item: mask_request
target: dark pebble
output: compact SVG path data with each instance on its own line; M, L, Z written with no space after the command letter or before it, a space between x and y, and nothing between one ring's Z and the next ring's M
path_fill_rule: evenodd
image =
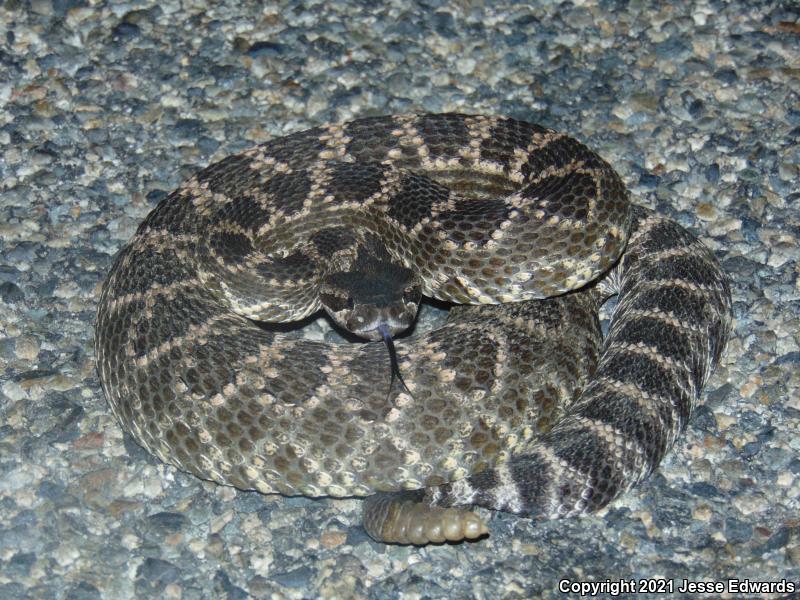
M531 12L527 11L525 13L514 21L513 24L515 28L520 28L525 27L531 25L541 25L541 20Z
M137 580L136 584L137 590L144 596L149 591L163 590L166 585L177 580L179 575L179 570L170 562L155 558L146 558L137 571Z
M218 141L214 139L207 136L203 136L197 141L197 146L200 151L203 155L209 156L213 154L217 150L220 145Z
M16 345L16 341L12 338L4 338L0 340L0 356L4 356L14 352ZM4 428L0 428L0 438L2 437L3 429Z
M385 29L387 35L401 39L410 40L415 40L419 38L423 30L418 24L408 19L400 19Z
M704 174L707 181L711 183L718 183L720 176L720 171L718 163L712 163L706 167Z
M311 42L306 42L307 45L314 50L327 57L334 57L342 55L345 51L345 46L338 42L323 36L319 36Z
M215 598L223 598L226 600L246 600L250 597L246 591L239 587L232 584L229 577L226 572L220 569L217 572L214 578Z
M163 12L160 7L156 6L149 9L137 9L127 12L123 17L122 21L136 25L154 20L163 15Z
M26 600L29 598L33 598L20 583L9 583L7 584L0 584L0 598L5 598L17 600ZM37 587L37 591L41 594L43 590ZM47 597L47 595L43 594L41 595L37 595L37 597Z
M14 374L11 379L16 382L23 382L45 378L55 375L58 371L51 369L31 369L31 370L19 372ZM57 412L60 412L61 407L57 407ZM50 407L50 412L52 412L52 407Z
M232 65L224 64L215 64L207 69L207 73L211 75L219 85L232 85L247 78L248 74L244 70Z
M715 78L723 83L728 84L732 84L738 80L738 76L735 70L730 68L727 68L718 70L714 74Z
M65 600L101 600L102 596L100 592L96 587L85 581L82 581L70 589L64 596Z
M659 57L672 59L679 58L690 53L690 50L685 41L677 37L672 37L654 46L656 53Z
M750 410L744 410L739 415L739 425L746 431L752 431L759 428L763 425L763 418L757 413Z
M49 480L43 480L38 487L38 492L39 496L52 500L57 500L63 497L66 490L65 486L57 482Z
M275 574L270 578L275 582L285 587L294 588L301 588L308 585L313 575L315 575L315 571L309 567L304 566L297 569L284 573Z
M704 103L700 100L694 100L688 107L688 111L690 115L694 118L701 116L705 109Z
M349 527L347 530L346 544L352 546L358 545L363 542L374 542L371 537L367 534L365 529L360 524Z
M800 351L793 351L783 355L776 359L773 363L775 365L791 364L796 365L800 365Z
M696 482L689 485L689 490L693 495L705 498L716 498L722 496L722 493L714 486L705 482Z
M5 564L4 571L15 578L24 578L28 576L32 567L36 561L36 555L31 552L19 552L10 558L10 560Z
M203 123L198 119L179 119L174 125L173 130L177 139L182 140L193 140L198 138L201 134L203 130Z
M762 428L756 435L758 440L761 442L769 441L773 438L776 430L776 428L769 424L767 426Z
M109 134L107 129L97 127L97 128L88 129L85 133L87 140L93 144L105 144L109 139Z
M18 281L20 277L21 273L18 269L10 265L0 263L0 277L6 281Z
M264 500L265 496L257 492L246 492L240 491L236 496L235 501L237 512L246 513L256 513L264 508L265 502Z
M653 174L648 173L644 173L640 175L638 184L641 186L652 189L658 186L662 178Z
M159 189L155 189L147 193L146 198L148 203L152 206L156 205L163 199L168 195L168 192Z
M741 220L741 230L744 238L750 243L758 243L758 232L761 226L761 222L749 217L743 217Z
M702 431L712 433L718 431L717 422L712 410L707 406L701 404L695 411L692 417L691 424L692 427Z
M164 534L169 534L177 532L189 524L188 518L180 514L168 512L159 512L147 517L147 522L152 529Z
M36 61L39 67L44 70L54 68L58 68L59 65L63 63L63 58L59 55L54 53L50 53L39 58Z
M764 544L757 548L758 554L774 551L785 547L789 542L791 536L790 534L792 530L788 527L784 527L779 528Z
M0 285L0 298L2 298L3 302L7 304L14 304L22 302L24 299L24 293L15 283L6 281Z
M103 226L97 226L99 227L92 228L89 235L91 243L97 245L107 242L110 238L110 232Z
M23 241L19 243L13 248L5 252L5 259L13 263L30 263L37 262L38 257L37 251L41 252L42 250L41 245L36 243Z
M135 463L143 461L153 465L161 465L160 461L151 454L138 445L131 435L126 432L123 436L123 444L125 448L126 457L131 463Z
M16 527L24 527L31 528L36 527L39 523L39 519L36 513L29 509L24 509L19 512L12 518L11 523Z
M63 16L70 10L76 8L85 7L87 3L83 0L52 0L53 11L56 15Z
M128 22L123 21L113 28L111 34L113 39L121 41L127 41L139 36L141 32L140 28L136 25Z
M738 142L732 137L726 134L712 134L709 137L707 144L712 147L718 147L724 150L732 150L738 147Z
M746 459L750 459L757 455L760 451L762 447L762 443L759 441L754 441L748 443L743 446L739 454L742 458Z
M730 543L742 543L747 541L751 538L753 529L752 525L741 521L732 517L730 517L725 520L724 527L725 536Z
M269 57L279 56L285 53L286 47L282 44L276 42L264 41L258 41L250 45L245 52L252 57L260 57L264 56Z
M453 16L450 12L440 11L433 14L433 26L437 33L447 38L452 38L456 36L455 27L455 22Z

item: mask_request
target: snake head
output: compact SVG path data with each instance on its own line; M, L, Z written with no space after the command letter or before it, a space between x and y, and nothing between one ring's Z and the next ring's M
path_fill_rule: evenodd
M387 332L393 336L405 330L414 323L422 293L422 284L412 271L389 256L385 249L377 249L372 245L359 247L354 260L334 272L325 275L321 281L319 296L324 309L338 325L358 336L373 341L382 340Z

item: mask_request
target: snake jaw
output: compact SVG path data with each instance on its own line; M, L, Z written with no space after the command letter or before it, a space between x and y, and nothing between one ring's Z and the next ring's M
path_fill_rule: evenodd
M380 341L384 339L384 330L388 332L391 337L406 331L414 323L418 309L419 300L408 301L404 299L384 305L354 302L349 298L343 302L338 299L334 299L330 294L320 294L323 305L327 313L337 325L359 337L371 341Z

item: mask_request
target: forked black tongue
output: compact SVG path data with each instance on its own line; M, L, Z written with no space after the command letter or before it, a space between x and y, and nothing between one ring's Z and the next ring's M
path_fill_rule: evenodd
M390 396L396 380L399 381L406 393L413 398L413 396L402 377L400 372L394 343L390 332L388 328L385 324L381 324L378 328L387 347L390 359L391 376L389 394Z

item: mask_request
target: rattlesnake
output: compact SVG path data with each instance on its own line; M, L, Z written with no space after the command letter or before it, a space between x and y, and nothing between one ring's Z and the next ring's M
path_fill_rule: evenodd
M118 256L102 289L95 337L98 372L113 414L138 442L163 461L218 483L269 493L366 497L363 522L371 536L388 542L422 543L481 536L487 529L474 512L450 506L473 505L547 518L596 510L652 472L682 430L727 340L731 310L728 283L712 253L676 223L630 203L623 183L608 164L573 138L513 119L448 114L367 118L278 138L203 169L157 205ZM296 338L261 323L298 321L324 307L336 323L371 340L394 337L413 322L421 295L457 304L442 329L397 340L398 385L382 343L338 344ZM605 341L601 340L597 308L615 292L620 295Z

